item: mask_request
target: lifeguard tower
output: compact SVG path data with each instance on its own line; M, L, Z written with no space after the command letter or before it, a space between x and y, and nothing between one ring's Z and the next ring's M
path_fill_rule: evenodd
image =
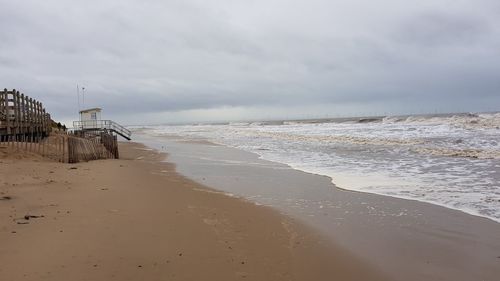
M80 121L73 121L73 126L75 131L81 131L83 132L99 134L103 132L120 135L122 137L128 140L131 140L131 132L127 129L121 125L111 120L102 120L101 118L102 108L91 108L89 109L82 110L78 113L80 114Z

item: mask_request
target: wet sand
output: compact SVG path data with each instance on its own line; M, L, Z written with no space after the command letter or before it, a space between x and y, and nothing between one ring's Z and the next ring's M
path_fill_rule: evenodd
M310 228L267 207L259 206L240 199L229 197L186 178L175 172L174 165L162 162L165 156L136 144L120 145L122 159L97 161L69 165L51 162L32 155L13 156L1 148L0 158L0 280L240 280L389 280L386 276Z
M164 146L167 152L171 152L169 159L177 164L177 171L201 183L274 208L311 226L333 241L396 280L497 280L500 275L500 224L488 219L467 214L463 212L421 202L339 189L332 184L330 178L311 174L292 169L288 166L260 159L254 154L223 146L167 139L150 139L146 138L142 140L155 147Z

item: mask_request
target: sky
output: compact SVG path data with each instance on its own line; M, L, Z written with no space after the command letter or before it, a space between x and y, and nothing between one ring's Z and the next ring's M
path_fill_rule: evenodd
M294 0L180 0L176 1L92 0L79 1L33 0L0 0L0 88L16 89L42 102L55 120L67 123L78 118L77 85L85 88L85 103L80 99L80 108L102 107L104 119L112 119L125 124L160 124L164 123L307 118L371 115L392 115L414 113L500 111L500 0L425 0L413 1L391 0Z

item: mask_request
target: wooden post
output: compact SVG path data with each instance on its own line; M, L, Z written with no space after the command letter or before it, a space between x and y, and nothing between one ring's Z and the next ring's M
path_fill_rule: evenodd
M38 110L39 104L38 106L38 101L34 100L34 116L35 114L34 123L34 130L35 134L38 134L39 130L39 114Z
M16 92L16 97L15 101L16 105L16 118L17 134L21 134L22 132L22 124L21 105L22 103L21 99L21 95L19 91Z
M6 131L7 135L10 135L11 133L11 128L10 113L9 98L10 92L6 92L5 99L5 105L6 123Z
M36 104L36 108L37 122L37 126L36 131L38 136L41 132L41 103L37 101Z
M32 133L34 129L33 126L34 121L33 104L33 99L31 98L30 97L28 101L29 119L29 132Z
M0 93L0 114L5 114L6 117L6 104L5 105L7 98L7 89L4 89L3 92ZM0 116L0 121L2 125L2 127L5 126L7 121L2 122L1 115ZM0 136L2 137L2 141L5 141L5 136ZM6 131L5 134L6 136ZM4 118L6 119L8 118ZM0 128L1 130L1 126Z
M41 112L42 116L42 135L46 136L48 134L47 131L47 123L45 110L42 104L42 114Z
M17 135L20 133L19 125L20 127L19 120L20 116L19 115L19 103L18 101L19 97L19 93L18 91L14 91L12 95L12 102L14 119L13 122L13 132L16 136Z
M3 142L4 140L4 134L2 134L2 130L4 123L3 118L2 120L2 116L4 113L4 98L6 90L5 88L1 93L0 91L0 142Z
M23 94L21 94L21 103L20 107L21 111L21 130L22 134L25 134L26 132L26 96Z

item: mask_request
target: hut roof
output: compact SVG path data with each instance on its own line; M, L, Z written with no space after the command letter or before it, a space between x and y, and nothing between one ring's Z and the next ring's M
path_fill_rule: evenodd
M103 110L100 108L91 108L89 109L82 110L78 113L82 114L80 113L86 113L96 111L100 112L101 111Z

